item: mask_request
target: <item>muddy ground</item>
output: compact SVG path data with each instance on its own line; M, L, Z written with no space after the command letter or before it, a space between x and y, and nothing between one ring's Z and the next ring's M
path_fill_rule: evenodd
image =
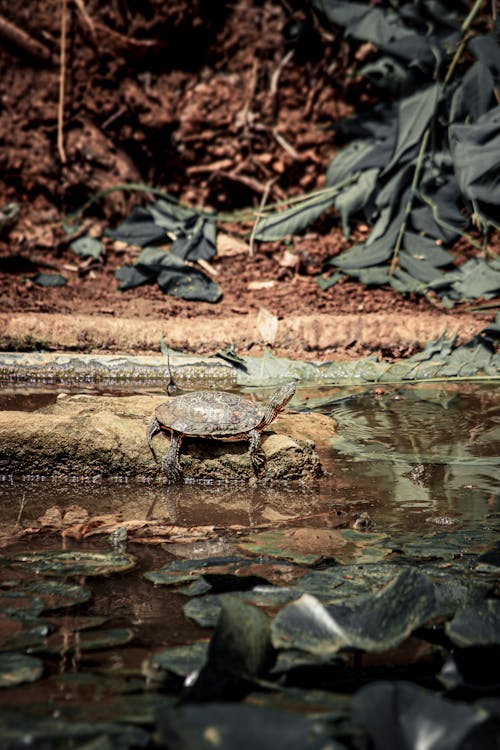
M140 251L108 239L104 258L83 262L71 251L62 220L99 191L129 181L159 186L188 205L227 212L268 204L322 187L326 168L339 145L331 125L371 99L369 89L353 73L356 58L370 53L366 47L354 52L340 34L324 30L303 2L159 2L57 2L53 0L16 5L0 0L0 76L2 92L0 111L0 206L14 200L22 206L19 223L0 237L0 308L3 333L13 324L20 337L2 336L3 348L65 348L85 350L158 351L157 330L166 341L203 354L233 342L244 353L259 353L265 344L274 344L276 353L309 358L356 357L372 352L388 358L410 354L449 326L466 338L480 330L493 315L460 308L448 313L420 296L404 297L387 288L368 289L347 278L325 292L316 284L326 259L348 247L334 212L289 243L256 243L251 253L247 239L253 226L230 223L221 227L217 252L209 272L222 288L224 298L216 304L184 301L164 294L155 284L120 293L114 273L122 264L133 261ZM96 203L85 213L83 229L94 236L122 221L137 203L148 203L147 195L116 191ZM64 274L68 284L51 288L37 286L31 279L39 272ZM278 318L284 337L273 337L262 318L262 308ZM43 335L33 330L33 314L40 315ZM368 227L357 227L352 239L363 239ZM120 336L109 336L110 318L120 331ZM455 252L470 252L459 243Z

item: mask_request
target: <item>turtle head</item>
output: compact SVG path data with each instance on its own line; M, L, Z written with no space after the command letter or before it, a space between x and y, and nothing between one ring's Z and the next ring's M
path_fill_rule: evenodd
M297 387L294 382L289 382L274 392L265 407L264 425L266 425L273 421L276 417L284 408L289 401L293 396Z

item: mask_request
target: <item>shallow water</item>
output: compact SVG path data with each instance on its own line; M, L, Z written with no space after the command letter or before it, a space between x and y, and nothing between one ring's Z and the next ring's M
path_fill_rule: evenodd
M0 497L4 530L34 527L49 508L78 506L92 517L120 513L123 521L151 519L179 526L186 534L204 527L196 539L171 543L159 537L132 544L118 534L80 538L46 527L13 541L6 532L0 563L0 596L39 579L37 563L23 568L22 576L8 561L13 554L50 550L123 550L136 556L138 564L131 572L94 577L69 573L56 580L77 581L91 588L91 600L39 615L52 635L38 638L37 647L8 646L9 651L38 654L43 663L43 674L33 681L1 690L1 703L6 711L20 706L24 717L81 718L121 722L150 727L154 726L157 699L169 698L144 685L146 662L160 649L208 639L211 633L183 615L188 592L153 584L142 576L176 559L195 569L197 559L250 555L250 561L264 566L259 572L271 570L270 557L283 566L288 556L314 573L328 574L351 562L358 565L345 576L348 582L366 573L374 551L373 562L405 555L419 564L438 559L433 575L442 569L460 576L476 555L494 548L500 528L500 383L477 384L404 386L362 389L299 388L290 408L327 413L337 421L337 434L324 458L325 476L309 484L284 483L251 487L240 483L186 483L179 487L168 487L160 479L148 481L92 478L64 480L30 475L28 466L24 477L0 476ZM57 400L57 388L0 389L0 408L30 413ZM431 684L443 656L418 657L420 645L414 642L395 659L416 663ZM265 538L262 548L238 548L240 536L264 529L278 529L283 536ZM351 530L359 513L367 513L370 524L367 534ZM99 647L85 645L82 627L105 638ZM331 711L330 699L339 700L340 684L328 683L335 693L316 697ZM0 734L3 720L13 733L20 722L0 709ZM205 591L192 589L190 603L195 607ZM32 615L17 614L25 629ZM281 604L272 599L269 611L273 616ZM2 678L2 631L0 626L0 682ZM65 645L58 650L51 640L60 638ZM348 693L357 687L350 675ZM134 742L123 739L123 747L135 747ZM308 714L307 707L287 709ZM404 679L414 679L409 666ZM304 561L308 552L314 552L310 563ZM288 555L287 541L296 548ZM134 392L123 388L114 395Z
M377 529L403 532L419 530L424 533L440 526L476 528L500 511L500 384L491 383L478 386L467 384L445 386L432 384L364 389L300 388L290 407L302 411L318 411L331 415L337 422L337 436L324 459L325 476L309 485L289 483L251 487L238 483L186 483L181 487L167 487L160 481L138 481L119 477L107 480L75 477L70 481L30 475L28 466L25 477L0 476L0 492L4 521L9 524L21 517L23 524L33 523L50 505L80 504L92 513L121 512L125 519L148 517L169 520L181 525L214 524L222 528L229 524L251 525L298 516L313 516L334 510L350 513L368 512ZM55 402L59 391L50 388L14 389L0 390L0 408L29 412ZM125 396L132 391L121 389L111 393Z

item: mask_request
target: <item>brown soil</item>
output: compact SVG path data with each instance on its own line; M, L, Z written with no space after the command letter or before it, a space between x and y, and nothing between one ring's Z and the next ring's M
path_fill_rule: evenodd
M164 338L184 341L187 349L205 352L219 344L218 330L231 328L233 340L247 351L260 351L267 335L239 337L239 319L244 329L263 307L284 322L310 315L311 332L334 320L340 335L316 346L304 330L288 326L296 336L275 348L292 356L353 356L375 351L390 357L408 353L422 344L422 335L403 340L390 334L421 318L430 338L450 321L464 333L479 330L492 315L472 316L463 310L446 314L421 297L404 297L388 289L367 289L347 278L326 292L319 289L316 279L326 259L348 247L333 213L290 243L256 244L252 254L245 240L253 225L224 225L210 272L223 289L223 299L217 304L187 302L163 294L157 286L147 286L120 293L113 273L125 262L133 262L139 251L107 239L105 259L88 264L74 256L61 220L101 189L130 181L159 186L189 205L226 211L278 201L322 186L326 168L337 146L330 124L353 111L350 103L368 98L349 75L353 60L346 42L324 31L304 9L282 1L214 3L209 0L132 3L69 2L65 11L66 31L62 127L58 129L58 102L61 80L61 5L54 0L16 5L0 0L0 78L3 90L0 108L0 205L17 200L22 208L20 223L0 240L0 310L4 323L17 313L67 314L75 332L73 342L58 341L61 347L137 350L155 348L150 342L141 346L141 336L120 342L94 339L89 346L78 332L90 315L97 319L130 319L143 328L162 322ZM145 195L112 192L86 212L84 229L95 235L122 220ZM61 272L69 282L63 287L45 288L34 285L30 277L39 272ZM351 336L352 318L370 316L370 336ZM387 335L382 343L373 316L379 314ZM353 240L362 239L368 228L357 228ZM203 336L189 336L203 321ZM43 345L34 337L31 346Z

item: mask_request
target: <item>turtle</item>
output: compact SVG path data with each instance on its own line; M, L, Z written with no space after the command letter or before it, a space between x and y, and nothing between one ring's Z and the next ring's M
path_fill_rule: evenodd
M170 431L171 442L162 462L162 467L169 482L181 481L183 475L179 461L180 449L184 437L193 437L235 441L248 439L250 443L249 454L253 469L257 475L265 463L265 456L260 449L261 433L278 415L295 393L295 383L287 383L274 392L266 404L248 400L239 395L224 391L209 390L195 391L172 397L157 407L147 428L147 440L153 457L157 460L152 441L153 436L163 431Z

